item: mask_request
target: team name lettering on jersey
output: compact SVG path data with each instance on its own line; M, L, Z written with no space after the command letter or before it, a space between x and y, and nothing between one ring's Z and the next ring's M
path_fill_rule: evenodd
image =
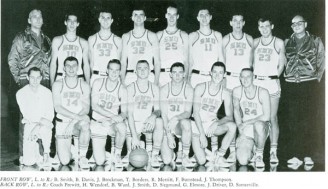
M176 36L166 36L164 39L165 46L165 50L176 50L178 48L177 45L179 38Z
M273 53L273 49L269 48L258 48L256 52L259 56L259 60L262 61L269 61L272 59L270 58L272 53Z
M97 44L96 48L99 52L99 56L110 56L111 52L111 51L113 48L113 44L107 43L100 43L98 44Z
M208 37L200 39L200 44L204 44L205 46L205 51L212 51L212 45L215 45L216 43L216 39L214 38L209 38Z
M70 56L74 56L75 58L77 51L79 51L79 46L73 45L63 45L63 51L66 51L67 53L67 57Z
M110 94L101 93L99 99L98 103L100 107L107 109L111 109L112 105L116 100L117 99L116 96L114 96Z
M242 56L244 53L245 48L246 50L246 44L242 42L233 42L232 44L231 42L230 49L233 49L234 51L234 55L237 56Z
M131 53L136 54L144 54L145 52L145 48L147 44L146 41L132 41L131 44L132 49L133 47L133 52Z

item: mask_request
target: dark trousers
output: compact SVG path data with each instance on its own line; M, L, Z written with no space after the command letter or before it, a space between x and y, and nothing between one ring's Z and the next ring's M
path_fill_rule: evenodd
M24 124L21 123L23 117L21 113L20 112L19 121L19 156L23 156L23 140L24 128ZM19 85L20 89L29 84L29 81L26 79L22 79L19 81ZM50 81L48 80L42 80L41 83L44 86L48 88L50 88ZM40 154L43 155L43 148L41 144L41 140L40 139L37 141L39 144L40 150ZM28 100L27 98L26 100Z
M281 105L279 109L280 127L280 147L283 148L288 159L295 157L302 159L307 156L316 158L317 157L324 157L325 112L325 96L324 77L320 83L316 80L309 81L298 83L282 82L282 88Z

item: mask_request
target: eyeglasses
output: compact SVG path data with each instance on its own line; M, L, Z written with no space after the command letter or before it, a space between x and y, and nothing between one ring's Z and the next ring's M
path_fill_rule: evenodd
M292 23L291 26L292 28L297 26L301 26L303 22L304 23L306 21L300 21L298 22Z

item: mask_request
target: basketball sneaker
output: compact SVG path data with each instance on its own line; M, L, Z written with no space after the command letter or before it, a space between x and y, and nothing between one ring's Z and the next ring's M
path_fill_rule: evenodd
M256 168L260 168L265 167L265 165L263 161L263 157L261 155L257 155L255 159L255 166Z
M313 165L314 163L312 159L310 158L312 157L305 157L304 160L304 164L307 165Z
M43 156L43 167L51 167L52 164L51 161L50 157L48 153L45 153Z
M182 166L185 167L194 167L195 164L193 163L192 162L188 156L186 155L182 155Z
M270 172L277 172L277 168L278 164L276 163L270 163Z
M271 152L270 155L270 163L279 163L279 160L278 160L276 152Z
M85 156L81 156L79 159L79 165L81 169L88 169L89 167L88 160Z
M160 167L161 163L160 165L159 159L159 155L157 154L158 155L153 155L151 158L151 163L150 163L152 167Z
M183 157L182 151L178 151L177 153L177 157L175 162L178 164L181 164L182 162L182 155Z
M120 154L115 154L114 156L114 160L115 168L119 168L123 167L123 165Z
M123 163L129 163L129 153L127 153L126 156L123 157L122 162Z

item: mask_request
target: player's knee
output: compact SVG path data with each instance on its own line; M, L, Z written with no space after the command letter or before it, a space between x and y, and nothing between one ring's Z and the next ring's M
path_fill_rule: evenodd
M266 129L265 127L265 123L261 121L258 121L254 123L254 128L255 132L259 135L264 134Z
M70 162L70 158L68 157L59 157L61 164L65 166L69 164Z
M235 123L233 122L229 122L227 123L228 129L231 133L236 133L237 127Z
M198 164L200 165L204 165L206 162L206 157L196 157L198 156L195 157Z
M278 116L276 114L275 116L271 116L270 120L271 122L272 124L272 122L277 123L278 123Z
M117 133L122 136L127 136L127 128L125 124L123 123L119 123L116 125L117 131Z
M238 161L240 165L248 165L249 159L247 156L248 155L237 153L236 155L237 161Z
M180 121L181 126L183 131L184 132L188 133L191 132L191 124L190 120L186 119L184 119Z
M81 129L81 131L86 132L90 132L90 126L89 122L83 121L82 120L79 124Z
M105 161L105 157L98 157L94 156L95 161L96 165L103 165Z

